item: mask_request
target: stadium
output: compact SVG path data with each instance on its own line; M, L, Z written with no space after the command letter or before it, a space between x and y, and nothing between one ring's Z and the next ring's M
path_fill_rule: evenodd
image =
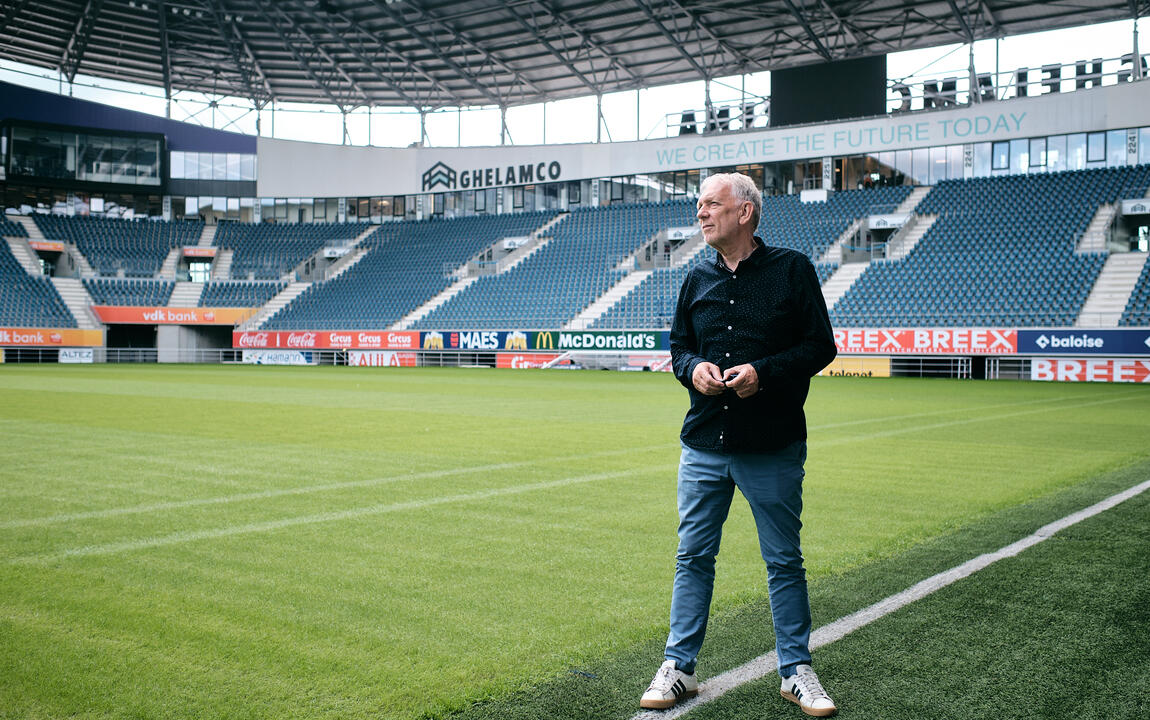
M763 191L758 237L812 260L839 354L810 384L803 542L814 617L814 659L844 718L1142 718L1150 716L1150 536L1150 219L1150 92L1138 33L1146 2L821 2L328 0L17 1L0 4L0 625L0 718L666 718L803 717L778 694L769 599L751 513L737 500L726 527L697 698L667 711L641 712L637 701L663 654L676 544L675 474L687 394L670 372L670 331L679 289L691 268L716 260L695 219L701 183L715 172L743 172ZM996 44L1035 33L1074 33L1117 21L1126 29L1106 57L1082 56L1064 34L1066 62L999 65ZM954 46L959 68L893 75L896 54Z

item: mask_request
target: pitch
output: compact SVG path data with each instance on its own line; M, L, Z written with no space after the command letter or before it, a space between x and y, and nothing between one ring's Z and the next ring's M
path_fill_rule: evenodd
M660 658L675 548L674 474L686 392L667 374L443 369L277 368L230 366L24 366L0 368L0 717L404 718L463 716L629 717ZM1150 472L1150 391L1128 386L895 379L816 378L807 407L810 429L803 538L817 625L849 613L928 574L1014 539L1039 521ZM720 553L713 631L699 663L704 679L771 648L763 571L748 510L736 501ZM867 666L898 652L898 638L928 636L932 654L954 650L941 639L964 625L948 612L990 623L994 587L952 586L927 617L905 613L826 653L828 686L842 707L859 706ZM733 694L697 717L791 712L769 704L778 689L768 684ZM1011 575L1032 594L1084 592L1079 571L1063 583L1041 566ZM980 634L963 657L994 657L995 636ZM1145 528L1145 502L1115 514ZM913 712L887 699L882 717L913 717ZM896 681L883 697L906 694Z

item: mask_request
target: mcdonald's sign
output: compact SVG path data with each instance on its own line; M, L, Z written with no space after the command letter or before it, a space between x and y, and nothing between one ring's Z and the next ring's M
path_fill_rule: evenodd
M543 331L534 333L534 349L554 349L555 345L554 337L552 331Z

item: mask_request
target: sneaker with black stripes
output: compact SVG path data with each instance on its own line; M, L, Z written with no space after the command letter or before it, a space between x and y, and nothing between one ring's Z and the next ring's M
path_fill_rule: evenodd
M698 694L698 683L694 673L689 674L677 669L673 660L667 660L662 664L648 688L641 698L640 707L647 709L668 709L681 699L691 698Z
M799 705L803 712L810 716L823 717L832 716L837 712L837 708L821 684L816 674L810 666L804 664L796 666L796 674L782 678L780 693L783 697Z

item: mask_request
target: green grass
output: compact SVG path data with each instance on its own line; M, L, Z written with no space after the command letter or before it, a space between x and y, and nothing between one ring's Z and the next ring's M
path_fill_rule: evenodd
M550 698L571 717L627 715L657 662L665 630L675 542L674 477L686 392L665 374L428 369L280 368L197 366L0 367L0 718L417 718L461 714L500 717ZM804 541L816 622L828 621L912 583L933 561L908 559L937 546L947 561L1030 523L1036 503L1085 494L1109 475L1150 459L1150 391L1128 386L820 378L811 387ZM715 593L716 623L701 660L701 673L716 673L772 647L769 624L762 621L766 583L749 512L740 503L729 519Z

